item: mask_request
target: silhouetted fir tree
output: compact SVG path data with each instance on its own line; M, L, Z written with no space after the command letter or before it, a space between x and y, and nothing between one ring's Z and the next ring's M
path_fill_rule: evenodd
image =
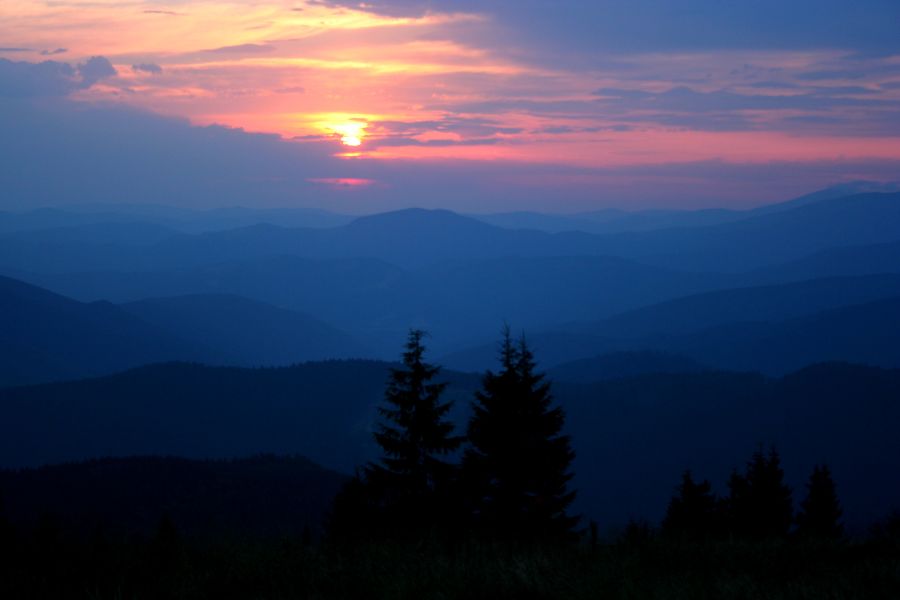
M754 453L743 476L734 471L729 482L730 494L726 503L731 531L736 537L762 539L784 537L789 533L793 518L792 490L783 482L784 474L780 464L780 457L773 447L767 456L760 450Z
M410 330L401 368L392 369L385 394L385 403L378 411L383 419L373 437L384 452L379 462L366 466L364 477L370 497L374 494L375 501L393 527L413 529L433 526L443 518L439 513L456 469L445 457L459 448L464 438L453 435L454 424L445 418L452 406L452 402L441 402L440 398L447 383L431 383L441 369L424 361L423 330Z
M807 484L807 496L801 504L801 509L797 516L797 534L803 537L825 539L837 539L843 536L843 526L841 522L842 512L830 470L826 465L815 467Z
M682 480L668 506L666 514L662 524L662 531L665 536L679 539L696 540L707 539L717 534L719 515L719 502L711 490L711 484L705 480L699 483L695 482L690 471L683 472Z
M561 434L565 419L563 409L554 406L549 384L535 370L536 365L532 353L524 339L514 345L507 327L504 333L500 354L501 370L497 373L488 371L484 377L482 390L476 393L468 433L470 445L464 456L463 469L475 525L485 533L504 539L531 540L563 540L572 538L578 518L567 515L567 509L576 495L566 488L572 477L569 468L574 457L569 436Z

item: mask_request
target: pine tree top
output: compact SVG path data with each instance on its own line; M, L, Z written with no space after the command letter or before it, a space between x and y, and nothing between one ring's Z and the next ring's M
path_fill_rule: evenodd
M436 481L450 466L438 457L456 451L462 443L462 437L453 436L454 424L445 418L452 406L452 402L440 402L447 383L432 383L441 369L424 361L425 348L423 341L426 332L414 329L409 332L403 355L403 367L392 369L386 389L384 403L378 410L382 420L374 436L384 454L379 465L370 466L369 472L406 481L400 487L428 489L434 486Z

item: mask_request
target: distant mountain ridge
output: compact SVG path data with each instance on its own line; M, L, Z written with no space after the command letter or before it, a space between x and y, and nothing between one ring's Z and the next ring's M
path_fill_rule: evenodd
M827 361L846 361L892 368L900 367L900 347L893 340L900 338L900 275L884 275L858 278L837 278L758 288L734 289L691 296L628 312L601 322L573 324L560 331L531 332L528 336L551 370L565 363L581 362L580 378L591 378L584 360L622 352L658 352L679 356L711 368L761 372L772 375L780 375L813 363ZM496 354L495 343L483 343L444 355L440 359L452 369L475 370Z
M761 206L748 211L757 214L764 214L782 211L844 197L865 194L891 194L900 192L900 182L884 182L861 180L856 180L832 185L823 189L786 201Z
M80 303L39 288L0 276L0 385L14 385L100 375L159 360L215 360L216 353L213 349L190 343L164 331L159 330L108 302Z
M628 351L606 354L590 358L581 359L558 365L548 370L547 376L552 380L574 383L594 383L606 380L627 378L651 374L696 373L714 370L687 357L656 351Z
M615 256L679 270L736 272L775 265L837 246L893 242L900 240L900 194L866 194L828 199L719 224L600 235L574 231L557 233L496 227L452 212L411 209L364 217L334 228L287 228L264 224L194 235L178 234L144 247L67 241L41 242L0 235L1 268L39 272L80 272L102 270L146 271L192 267L278 255L291 255L316 259L375 258L406 268L419 268L443 261L519 257L580 256Z
M893 273L853 277L831 277L771 285L732 288L691 295L632 310L595 323L573 323L565 330L615 338L623 337L634 338L648 335L688 333L733 322L760 321L779 321L810 315L820 311L892 297L900 295L900 273Z
M81 299L107 298L117 302L131 302L142 298L205 294L232 294L311 315L323 321L340 325L381 356L390 356L412 324L430 330L437 346L446 347L500 328L505 320L533 329L557 323L561 319L587 319L614 314L633 306L717 287L719 279L645 266L626 259L604 256L511 258L442 262L423 269L407 270L374 259L308 259L292 256L280 256L185 269L139 273L113 272L42 275L24 274L29 280Z
M766 214L780 212L842 197L867 193L891 193L900 192L900 183L888 183L868 181L853 181L834 185L791 200L762 205L756 208L740 210L724 208L712 208L688 210L664 209L626 210L610 208L594 211L565 214L553 214L524 211L470 215L484 222L510 229L531 229L549 232L579 231L602 235L620 233L650 231L663 229L712 226L732 222Z
M234 296L198 296L147 300L120 307L107 302L81 303L20 281L0 276L0 385L19 385L103 375L154 362L181 360L227 365L266 366L316 359L364 356L369 352L348 335L307 316Z
M686 270L736 272L763 268L798 259L833 247L894 242L900 240L900 193L886 194L875 193L827 199L787 210L756 215L749 218L714 226L667 229L643 233L625 233L607 237L609 252L651 264Z
M195 294L147 299L116 306L106 303L83 304L7 278L0 288L0 303L5 302L5 368L0 370L0 385L32 383L105 374L151 362L185 359L218 365L271 366L329 358L392 356L401 344L405 321L416 318L416 306L428 306L433 310L425 326L433 334L440 361L457 370L478 371L495 359L494 342L474 346L464 344L474 330L484 339L499 328L505 319L515 324L537 323L551 302L556 308L550 312L575 316L582 310L579 298L607 293L606 302L634 303L623 290L605 291L612 281L625 280L636 273L626 263L585 258L583 263L551 258L538 261L497 261L478 272L469 265L456 274L454 264L433 273L434 282L401 275L395 290L387 294L382 276L375 273L369 288L357 288L357 314L328 313L328 303L339 299L328 294L319 297L314 306L337 322L355 322L354 337L305 314L231 294ZM900 273L849 278L832 278L774 286L722 290L684 297L628 312L600 321L569 324L564 331L531 327L525 330L548 367L622 351L656 351L679 355L710 367L782 373L820 360L851 360L886 366L898 365L893 346L882 337L891 335L900 317L900 308L888 300L900 296ZM294 287L272 279L284 302L291 302L291 293L302 293L328 273L327 269ZM230 291L264 292L258 269L249 269L245 288ZM380 329L364 329L364 324L391 310L396 316L393 322L380 321ZM777 340L777 353L760 346L763 332ZM659 273L643 280L644 295L661 281ZM825 344L816 328L834 332L830 344ZM380 341L372 349L354 339L362 332L362 339ZM819 318L818 325L801 327L798 323L806 318ZM563 283L579 274L597 274L574 279L578 286ZM876 308L883 322L865 316ZM455 343L460 350L439 352ZM200 280L189 271L187 282ZM216 277L215 270L199 278ZM623 266L630 275L615 272ZM333 268L328 276L341 277Z
M896 342L900 337L900 296L856 305L835 308L808 316L775 323L735 323L714 328L678 339L659 343L660 348L684 354L704 363L731 370L757 370L770 374L781 375L817 362L842 361L891 368L900 368L900 346Z
M200 342L217 349L224 359L222 363L243 366L275 366L328 358L363 358L371 353L349 335L308 315L272 306L235 295L193 295L148 299L121 305L124 310L161 329L176 332L182 337Z
M747 274L742 278L750 284L761 282L778 283L808 279L842 276L858 276L889 273L900 273L900 241L875 244L832 247L801 258Z

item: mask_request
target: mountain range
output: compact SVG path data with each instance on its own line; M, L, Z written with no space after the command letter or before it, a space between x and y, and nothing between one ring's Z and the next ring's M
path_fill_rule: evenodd
M532 345L540 352L545 368L556 368L576 360L583 371L595 368L611 377L646 372L649 366L638 360L630 367L620 360L620 372L586 361L621 352L662 353L711 368L753 370L779 375L817 361L844 360L888 367L900 367L900 355L893 341L900 331L900 275L889 274L814 280L774 286L742 288L692 295L628 311L601 321L569 323L564 328L526 332ZM0 385L17 385L101 375L149 363L182 360L233 366L278 366L311 360L378 356L377 352L349 334L306 314L234 295L208 294L153 298L116 305L106 302L82 303L10 278L0 278L0 297L3 349ZM515 303L514 294L498 295L485 305L448 292L444 298L436 297L434 307L445 301L444 323L434 321L435 330L440 332L467 318L481 327L482 342L439 355L439 362L455 369L479 372L491 366L496 355L496 333L491 318L478 318L476 310L493 309L497 324L502 322L504 302ZM403 337L387 333L384 354L396 356ZM536 285L526 309L538 319L542 289ZM360 296L360 318L372 317L376 308ZM500 271L490 284L503 288L504 280ZM403 325L399 321L385 331L394 331Z
M195 233L173 232L158 224L127 221L0 233L0 272L84 302L103 300L121 303L189 295L230 295L305 314L351 334L361 344L340 356L358 355L361 346L374 357L389 358L410 325L431 331L435 350L446 354L477 345L507 323L530 332L565 331L568 323L601 321L630 310L701 293L841 277L900 273L900 193L869 193L837 198L835 189L761 210L744 211L722 223L601 235L572 231L560 233L502 228L447 211L408 210L363 217L333 227L291 228L262 223L234 229Z

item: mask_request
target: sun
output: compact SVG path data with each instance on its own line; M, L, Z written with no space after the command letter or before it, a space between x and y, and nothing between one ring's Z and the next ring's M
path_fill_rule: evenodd
M371 123L379 118L370 115L347 113L321 113L316 115L311 115L310 124L324 136L338 139L342 145L353 148L361 147L369 134L367 130Z
M363 121L349 121L341 123L334 123L329 125L329 129L335 134L340 136L341 143L347 146L353 147L357 147L361 145L366 132L367 123Z

